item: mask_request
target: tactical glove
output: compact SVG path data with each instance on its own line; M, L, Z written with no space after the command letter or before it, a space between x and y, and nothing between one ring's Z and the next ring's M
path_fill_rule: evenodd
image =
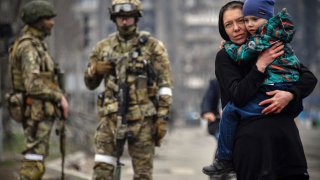
M109 61L97 61L96 59L92 59L90 62L90 64L88 69L88 73L91 77L92 76L96 74L101 75L105 75L106 73L111 72L112 67L112 63Z
M110 72L111 72L111 71L113 67L112 68L112 63L108 61L98 61L96 64L96 71L98 75L104 75Z
M154 128L155 145L159 147L161 144L162 140L166 134L167 132L167 120L166 120L163 118L158 118L155 123Z

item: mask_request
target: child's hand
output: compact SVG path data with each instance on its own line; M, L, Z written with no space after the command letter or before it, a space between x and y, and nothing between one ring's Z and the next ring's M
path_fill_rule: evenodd
M222 49L224 48L224 44L227 42L224 40L223 39L220 43L220 44L219 48Z

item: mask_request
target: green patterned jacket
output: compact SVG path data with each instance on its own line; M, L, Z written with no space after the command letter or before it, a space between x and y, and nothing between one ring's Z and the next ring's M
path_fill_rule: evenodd
M267 23L258 29L256 35L251 36L249 40L244 44L240 46L235 44L230 41L226 42L224 47L231 58L239 64L257 60L259 53L266 49L270 48L273 44L279 41L284 42L284 54L279 57L272 62L266 69L267 77L265 80L264 84L270 84L286 82L295 82L299 80L299 75L300 63L293 50L290 44L289 44L292 40L295 33L295 28L293 24L291 16L287 13L286 9L284 9L273 17L269 19Z

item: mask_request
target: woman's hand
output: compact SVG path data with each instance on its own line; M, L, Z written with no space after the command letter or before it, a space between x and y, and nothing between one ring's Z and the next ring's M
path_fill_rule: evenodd
M264 73L265 72L265 68L270 64L277 58L283 54L284 52L283 47L284 49L284 46L282 42L277 42L271 47L267 49L260 54L256 63L257 68L259 71Z
M272 96L272 97L261 102L258 104L261 106L269 104L266 108L263 109L262 114L267 115L267 114L276 113L280 113L294 97L294 96L291 92L280 90L275 90L266 93L267 95Z
M208 121L209 122L214 122L216 119L215 115L213 114L215 113L209 112L205 113L204 113L202 117L204 119Z

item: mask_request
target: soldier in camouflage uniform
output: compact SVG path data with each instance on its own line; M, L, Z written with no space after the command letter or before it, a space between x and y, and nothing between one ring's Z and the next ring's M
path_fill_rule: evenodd
M52 5L46 1L30 1L23 6L21 13L21 18L25 25L22 31L22 35L16 39L10 49L10 72L13 89L13 94L23 94L24 114L22 121L23 128L26 139L26 148L23 152L24 158L19 174L21 180L37 180L41 179L45 171L44 159L48 154L50 133L53 126L54 120L58 118L62 115L68 117L68 103L62 92L61 87L59 86L55 70L57 68L49 54L47 46L43 40L49 36L54 25L53 18L57 15Z
M129 104L128 111L126 116L128 120L127 127L127 132L131 133L132 137L128 139L128 150L131 157L134 171L134 180L152 180L153 161L155 146L159 146L162 139L165 135L167 130L167 118L172 101L172 85L170 65L166 49L163 43L151 36L148 32L138 31L137 26L138 21L142 14L141 2L138 0L113 0L112 5L109 9L111 19L117 27L117 32L97 43L90 55L88 67L85 72L85 84L91 90L96 89L103 80L105 91L99 96L98 103L99 124L95 134L95 162L93 179L98 180L114 180L113 174L116 162L116 148L115 143L117 115L119 103L117 97L119 90L119 83L124 81L129 87Z

